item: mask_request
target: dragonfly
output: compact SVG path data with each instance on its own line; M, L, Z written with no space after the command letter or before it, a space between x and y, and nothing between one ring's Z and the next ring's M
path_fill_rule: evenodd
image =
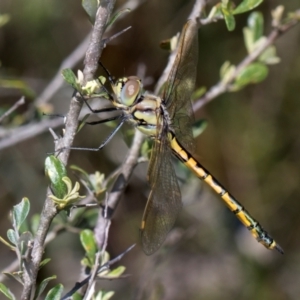
M113 92L109 97L114 108L121 111L121 115L110 119L121 119L120 123L99 148L84 148L86 149L98 151L107 143L122 125L126 121L132 124L139 130L154 141L150 157L147 176L151 189L144 212L141 225L141 239L143 251L149 256L160 248L173 226L182 207L181 194L174 168L171 160L172 154L176 157L198 177L211 187L220 197L228 208L232 211L245 227L249 230L256 240L268 249L274 249L283 254L283 250L279 245L235 198L192 156L193 144L192 123L193 125L191 98L195 85L198 56L198 26L196 20L189 20L184 26L178 42L176 57L166 82L158 96L143 91L142 81L136 76L124 77L114 81L109 72L105 69Z

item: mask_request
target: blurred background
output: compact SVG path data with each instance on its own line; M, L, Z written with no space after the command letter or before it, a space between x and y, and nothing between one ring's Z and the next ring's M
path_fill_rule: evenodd
M147 164L139 164L132 177L130 183L113 219L109 240L108 250L113 258L135 242L137 246L119 262L131 276L124 279L99 282L99 287L116 291L115 299L299 299L300 291L300 217L300 136L300 26L298 25L278 39L275 43L281 62L269 68L269 75L265 81L256 85L250 85L241 91L222 95L195 113L196 119L205 119L209 123L206 129L197 139L197 158L251 213L285 250L284 256L269 250L257 243L214 193L188 172L188 179L181 186L184 206L175 226L162 248L152 256L145 256L139 243L139 227L149 190L146 180ZM91 25L79 1L69 0L38 1L34 0L20 1L0 0L0 14L9 14L11 20L0 29L0 80L8 79L25 82L29 89L0 88L1 111L8 109L25 93L27 103L5 121L1 131L37 121L40 117L28 111L56 73L62 62L88 35ZM151 91L167 63L168 53L159 48L159 42L179 32L195 2L183 0L163 1L143 1L138 7L116 23L110 35L132 25L130 30L111 42L103 52L101 60L114 77L143 74L149 84L145 88ZM0 235L6 238L6 231L10 228L9 211L26 196L31 200L31 214L40 213L45 198L47 183L44 174L44 161L48 153L54 150L53 138L47 130L36 136L1 150L0 155ZM246 26L248 13L236 16L237 26L233 32L228 32L223 21L201 27L199 31L199 54L197 86L211 87L219 81L219 69L226 60L237 65L247 54L244 44L242 30ZM76 233L63 232L47 246L45 257L51 257L51 262L41 270L41 279L57 273L57 281L63 284L68 291L79 278L81 270L80 261L84 253ZM75 164L91 173L97 170L108 175L116 169L124 159L128 149L124 139L124 132L120 131L101 153L72 151L69 164ZM84 128L75 139L75 145L82 147L98 147L112 129L102 125ZM271 31L271 10L280 4L284 4L287 12L299 9L299 1L267 0L256 9L263 13L265 20L265 36ZM55 113L66 114L73 89L65 83L49 102ZM15 254L0 243L0 270L5 269L15 258ZM6 284L19 296L21 288L11 280L5 280ZM126 1L117 1L115 9L122 7ZM73 70L83 69L82 59Z

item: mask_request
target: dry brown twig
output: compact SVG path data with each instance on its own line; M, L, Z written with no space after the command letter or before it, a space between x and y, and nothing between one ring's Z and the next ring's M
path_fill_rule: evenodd
M31 255L31 260L28 264L28 267L24 269L24 286L22 294L22 300L30 299L32 292L35 288L36 280L40 263L42 258L46 236L51 223L58 211L53 201L47 196L41 215L40 223L35 237ZM104 29L112 12L115 2L114 0L101 1L101 2L96 15L95 23L93 28L89 45L85 60L85 67L83 72L86 80L87 81L93 78L98 66L98 62L102 51L101 46L101 41L104 33ZM66 128L64 137L56 143L56 150L63 147L70 148L74 139L78 125L78 119L83 102L78 99L74 96L71 100L70 108L66 120ZM68 149L59 155L62 161L66 166L70 150ZM48 195L51 193L48 190Z
M0 118L0 125L2 121L13 112L20 106L24 104L25 104L25 99L23 95L14 105L3 114Z

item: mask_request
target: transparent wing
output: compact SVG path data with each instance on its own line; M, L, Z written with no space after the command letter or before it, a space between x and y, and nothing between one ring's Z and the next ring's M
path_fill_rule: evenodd
M156 139L152 150L148 173L148 179L151 187L151 191L148 200L144 213L141 231L141 237L143 249L146 254L149 255L155 252L161 245L169 232L173 226L181 207L181 195L177 180L176 175L171 162L171 150L168 144L167 132L164 132L159 140Z
M172 127L178 139L188 150L192 151L193 149L192 125L194 121L191 103L191 95L194 89L197 68L198 56L198 40L197 29L198 31L197 23L193 20L189 20L184 27L178 44L178 48L176 58L161 96L172 120Z
M171 162L171 149L169 143L168 136L169 124L157 118L157 134L152 151L148 172L148 178L151 188L151 190L144 214L141 231L141 237L144 252L149 255L156 251L162 244L173 225L181 208L181 196L175 172ZM197 64L197 23L191 20L184 26L179 42L178 51L175 60L167 81L161 98L172 122L171 126L180 142L191 151L193 139L191 129L192 122L190 115L192 111L191 106L190 98L194 88Z

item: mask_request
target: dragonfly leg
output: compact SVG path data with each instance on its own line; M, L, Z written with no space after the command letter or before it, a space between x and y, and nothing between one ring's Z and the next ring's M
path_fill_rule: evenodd
M95 114L105 112L115 111L118 109L115 107L111 107L100 109L93 109L89 104L85 98L83 98L84 101L86 105L91 112Z
M100 60L99 62L98 62L101 67L102 67L106 74L109 81L112 86L116 85L115 84L115 80L114 82L113 78L110 73L107 69L102 63Z
M119 119L122 115L117 115L119 116L116 116L102 120L95 121L89 122L85 122L85 124L90 125L95 125L104 123L115 120Z
M98 151L102 149L113 137L121 127L124 123L125 122L125 118L121 120L121 121L118 125L108 136L101 144L99 147L95 148L76 147L64 147L57 150L56 152L60 152L66 150L66 149L73 150L90 151Z

